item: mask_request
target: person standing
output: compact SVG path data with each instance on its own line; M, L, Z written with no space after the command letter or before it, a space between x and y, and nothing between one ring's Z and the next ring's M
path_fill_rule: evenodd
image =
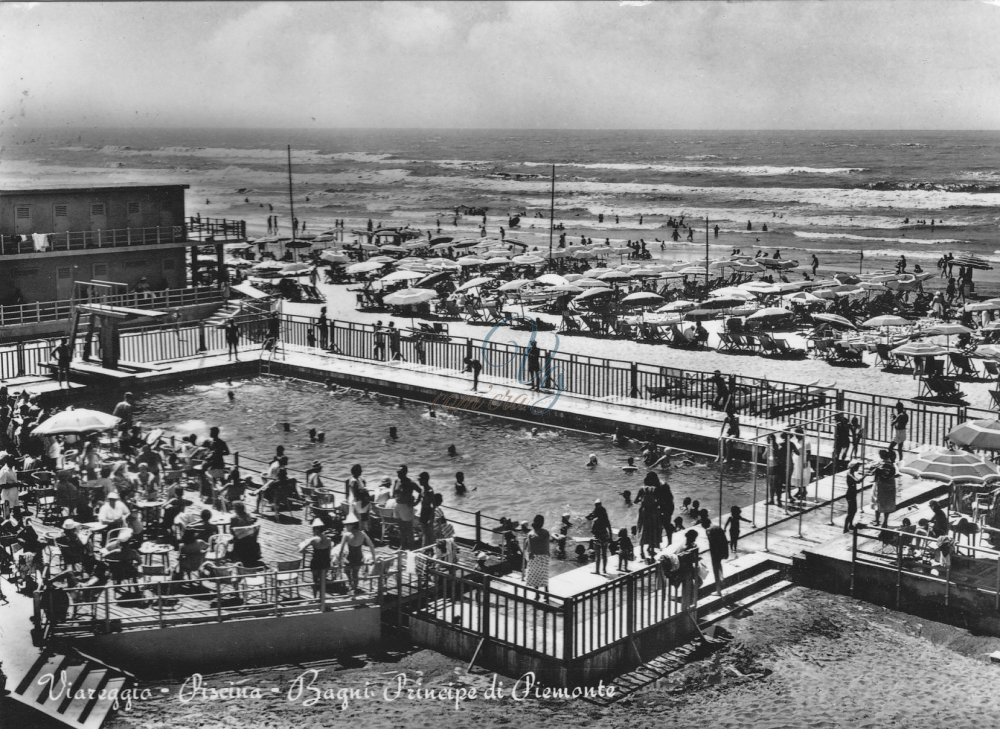
M374 344L373 357L378 361L384 361L386 349L386 335L381 320L378 320L374 326Z
M523 542L522 551L525 560L524 573L526 586L542 591L548 591L551 534L544 527L544 517L537 513L532 522L531 529L527 534Z
M133 419L134 395L130 392L126 392L123 397L123 400L116 404L112 414L120 419L118 429L126 433L131 430Z
M841 463L846 460L851 440L851 430L849 422L844 414L839 412L835 414L834 435L832 472L836 472L839 468Z
M324 574L328 571L331 565L331 552L333 544L330 538L325 532L325 525L321 519L317 518L312 521L313 536L299 544L299 550L303 555L312 547L312 552L309 564L313 579L313 597L319 596Z
M329 334L329 322L327 318L327 306L322 306L315 325L318 329L319 333L319 342L320 348L325 350L328 348Z
M655 497L655 492L660 483L659 478L655 472L648 472L645 477L642 488L636 493L635 502L638 506L638 514L636 523L640 558L652 560L654 556L654 550L659 547L662 538L664 525L669 525L669 521L665 523L661 521L658 507Z
M208 450L208 454L205 463L205 471L211 485L213 486L218 481L223 479L225 475L225 456L229 455L230 451L226 442L220 438L220 431L219 427L211 427L209 434L209 439L205 444ZM211 492L209 492L209 500L211 497Z
M847 506L847 512L844 523L843 532L847 533L854 527L854 519L858 510L858 498L864 475L860 470L862 465L861 461L853 461L850 465L846 477L846 485L845 502Z
M729 389L726 381L723 377L720 370L715 370L709 381L714 385L715 391L712 407L716 410L722 410L724 407L729 397Z
M395 327L394 322L390 321L388 325L389 348L391 361L398 361L403 359L401 353L401 334L399 329Z
M819 264L819 260L815 253L812 254L811 265L812 274L815 278L817 271Z
M731 509L730 515L727 519L724 529L727 533L729 538L729 548L734 555L737 551L738 543L741 530L740 523L744 522L752 524L752 521L742 516L742 512L740 506L734 505Z
M595 574L607 573L607 563L609 546L612 540L612 528L608 514L600 499L594 501L594 510L584 518L593 521L592 530L595 558Z
M475 392L478 390L479 379L482 368L481 362L477 359L466 357L464 361L467 372L471 372L473 377L473 382L472 391Z
M700 523L705 530L708 542L710 558L713 571L716 595L722 596L722 584L723 580L722 563L729 555L729 549L728 540L724 529L717 524L713 524L706 516Z
M342 539L338 556L338 563L342 564L346 563L346 569L349 586L355 595L364 592L359 583L360 570L364 563L363 547L369 548L372 563L374 564L376 559L374 544L366 532L361 529L358 517L350 512L343 521L346 531Z
M893 439L890 445L890 451L895 446L898 450L898 460L902 461L903 457L903 450L907 437L907 430L909 417L902 402L897 400L894 414L891 423L893 430Z
M225 340L227 344L228 358L238 360L238 350L240 335L239 326L231 316L226 322L225 327Z
M880 526L879 521L880 514L884 514L882 526L888 528L889 514L896 509L896 484L897 470L891 459L891 454L889 450L879 450L881 461L873 467L871 472L874 478L874 500L875 520L872 526Z
M57 381L61 389L63 381L69 388L69 374L72 357L72 352L68 344L67 339L63 338L60 343L52 350L51 357L55 362Z
M413 523L415 519L415 509L420 499L418 486L408 477L408 467L404 464L397 470L397 478L394 485L393 495L396 500L395 517L399 523L400 547L406 551L411 548L413 536Z
M781 476L784 470L780 467L783 463L780 446L775 435L771 433L766 436L766 462L768 490L768 499L767 504L775 504L782 507L782 496L784 488L784 484Z
M541 380L540 373L541 369L540 364L540 358L541 354L536 342L532 341L527 353L528 379L529 385L532 390L539 391L541 386L540 381Z

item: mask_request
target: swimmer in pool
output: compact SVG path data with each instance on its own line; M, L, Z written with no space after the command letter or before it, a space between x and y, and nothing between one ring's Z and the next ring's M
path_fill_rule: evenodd
M389 435L390 439L395 440L398 438L398 434L396 426L390 426L389 431Z
M587 464L586 464L588 468L593 469L597 467L598 463L598 459L596 455L592 453L589 457Z
M629 507L633 504L632 500L631 491L629 490L624 490L621 494L624 500L626 506Z
M433 405L429 405L429 417L432 418L436 418L437 416L435 409Z
M455 493L458 495L463 495L467 493L467 486L464 480L464 472L458 471L455 475Z
M531 436L534 437L538 435L539 434L539 430L537 427L533 427L530 432L531 432Z
M454 457L457 456L457 450L453 443L447 447L447 452L450 457Z
M634 462L634 457L630 456L627 460L627 465L623 466L621 469L627 473L633 473L637 471L637 467Z

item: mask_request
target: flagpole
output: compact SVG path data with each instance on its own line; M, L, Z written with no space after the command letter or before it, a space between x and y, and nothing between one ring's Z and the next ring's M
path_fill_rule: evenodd
M553 253L553 237L554 215L554 202L555 180L555 168L554 163L551 168L551 182L550 205L550 219L549 242L549 262L552 263Z
M709 266L709 219L706 214L705 221L706 226L705 229L705 282L704 297L708 298Z
M295 219L294 212L294 207L292 189L291 157L290 149L290 145L287 146L288 164L288 187L291 219L290 219L289 223L292 229L292 241L295 241L296 226L294 224Z

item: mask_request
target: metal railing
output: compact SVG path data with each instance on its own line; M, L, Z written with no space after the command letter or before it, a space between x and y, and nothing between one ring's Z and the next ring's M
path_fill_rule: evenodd
M1000 610L1000 554L997 550L960 542L960 536L952 534L947 555L942 555L938 538L901 530L858 525L853 532L851 552L851 595L855 593L857 565L872 566L895 572L893 607L902 608L904 593L908 591L903 579L919 584L919 598L922 604L949 607L960 590L966 596L992 599L994 610ZM869 548L871 542L882 546L876 549Z
M9 326L65 320L70 318L75 303L90 303L141 309L173 308L200 304L219 303L223 301L223 294L217 287L202 287L167 289L142 293L137 292L122 294L93 297L86 301L64 300L33 302L28 304L0 306L0 326Z
M186 219L186 229L189 235L189 239L206 243L217 242L229 242L246 240L246 226L245 221L220 218L203 218L199 216L191 216Z
M141 575L136 580L113 584L70 587L46 591L37 605L37 615L50 633L73 632L100 623L109 631L114 620L116 629L128 630L198 622L221 622L232 619L279 616L296 613L320 612L341 607L361 604L382 605L387 580L392 579L397 559L389 558L366 564L359 575L358 586L363 592L355 594L349 588L346 576L336 566L321 572L316 583L311 569L269 570L239 575L235 564L220 564L220 576L157 580ZM69 599L60 607L60 591Z
M187 231L184 225L166 226L135 227L47 233L37 244L32 235L0 235L0 255L11 255L139 246L163 244L182 243L188 241Z

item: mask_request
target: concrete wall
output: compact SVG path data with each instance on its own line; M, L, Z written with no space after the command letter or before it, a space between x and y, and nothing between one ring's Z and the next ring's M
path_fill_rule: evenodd
M88 654L147 679L186 676L195 672L205 672L322 659L369 649L381 641L380 607L358 608L300 615L290 615L132 631L73 640L73 645Z
M90 188L0 191L0 234L50 233L60 231L80 231L96 229L135 228L182 224L184 219L184 192L186 185L159 186L95 187ZM104 203L105 215L99 221L91 216L91 205ZM28 207L30 219L16 219L17 207ZM65 206L66 216L56 216L56 206ZM138 204L138 212L128 213L128 203Z

